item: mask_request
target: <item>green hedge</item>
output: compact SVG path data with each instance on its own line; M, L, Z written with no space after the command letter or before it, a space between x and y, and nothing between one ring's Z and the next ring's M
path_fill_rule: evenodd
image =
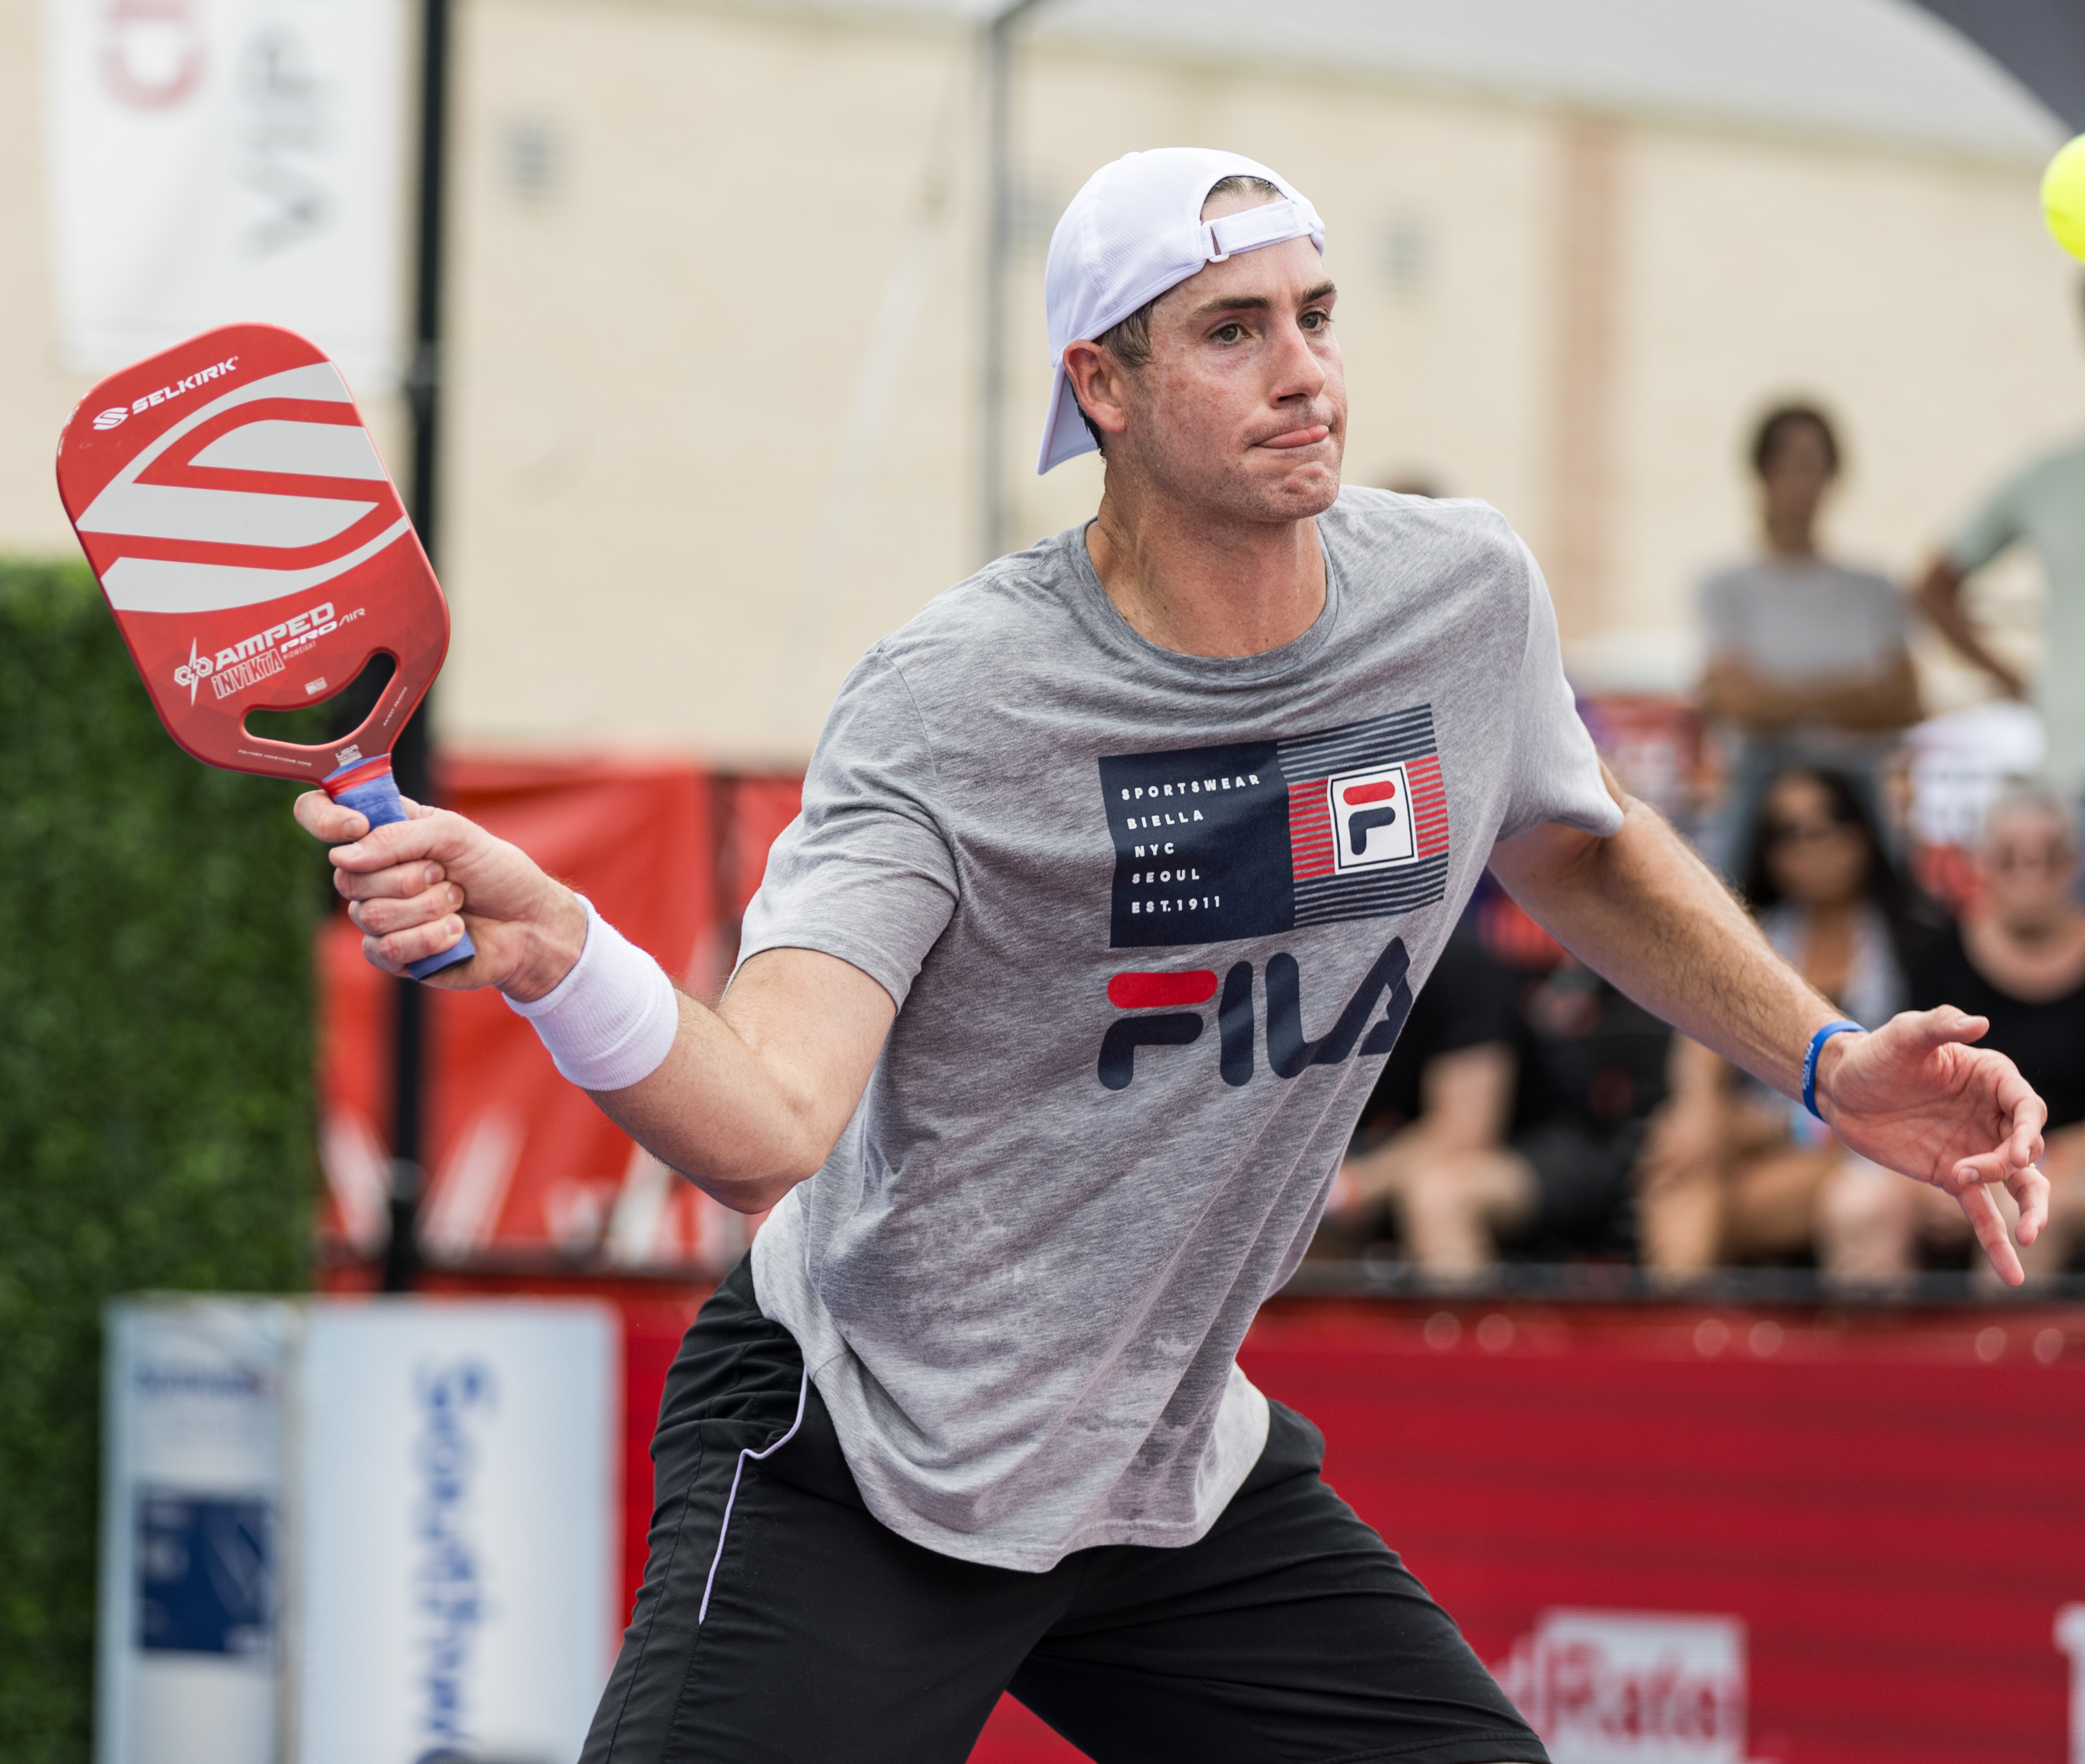
M99 1477L100 1308L108 1296L145 1289L282 1291L304 1287L314 1175L312 927L323 859L289 819L291 787L206 768L176 750L157 721L89 575L80 566L0 562L0 1757L11 1764L83 1764L89 1758Z

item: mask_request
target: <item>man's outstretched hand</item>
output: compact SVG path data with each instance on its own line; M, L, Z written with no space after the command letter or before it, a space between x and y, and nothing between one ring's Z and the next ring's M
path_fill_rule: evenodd
M438 971L423 983L456 990L494 986L522 1003L550 992L576 960L587 936L584 910L572 892L544 873L525 854L458 815L407 801L410 820L371 829L365 816L314 791L298 799L295 811L300 826L330 846L336 890L349 901L350 917L363 934L366 958L389 973L403 975L408 963L451 948L468 927L478 952L473 959Z
M1820 1058L1816 1092L1820 1109L1841 1142L1864 1158L1955 1194L1992 1266L2008 1285L2021 1284L2024 1272L1991 1188L2002 1185L2019 1206L2018 1243L2031 1245L2046 1222L2050 1184L2035 1164L2042 1154L2046 1108L2011 1062L2001 1054L1970 1045L1989 1029L1989 1020L1944 1006L1934 1011L1901 1013L1871 1033L1834 1037Z

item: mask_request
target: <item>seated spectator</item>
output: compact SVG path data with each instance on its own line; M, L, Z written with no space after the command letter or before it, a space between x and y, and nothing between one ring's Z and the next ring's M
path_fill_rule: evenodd
M1662 1096L1669 1030L1602 979L1559 952L1547 976L1510 967L1478 937L1463 931L1451 969L1446 957L1426 989L1455 988L1460 1051L1435 1055L1425 1074L1426 1108L1417 1120L1382 1144L1350 1160L1340 1175L1346 1193L1390 1206L1409 1261L1425 1275L1443 1283L1480 1279L1496 1266L1502 1245L1546 1257L1625 1249L1631 1177L1649 1119ZM1495 922L1518 914L1503 898Z
M1741 876L1752 861L1741 837L1755 822L1769 780L1794 765L1825 766L1852 777L1875 818L1875 773L1892 748L1895 732L1919 719L1918 692L1908 646L1909 604L1887 576L1832 561L1820 553L1816 529L1820 508L1840 473L1840 448L1830 422L1814 406L1790 404L1769 412L1757 430L1750 457L1760 488L1762 554L1708 575L1699 591L1708 661L1700 691L1704 711L1724 734L1727 795L1709 855L1727 875Z
M1910 965L1911 1008L1951 1004L1990 1020L1983 1043L2009 1055L2049 1106L2044 1168L2052 1183L2050 1222L2036 1244L2020 1253L2031 1283L2057 1276L2085 1239L2085 910L2077 901L2079 854L2076 829L2066 803L2050 790L2028 786L2007 791L1987 812L1977 858L1982 890L1957 925L1935 936ZM1820 1262L1828 1275L1852 1284L1892 1284L1916 1271L1922 1249L1965 1253L1972 1234L1956 1202L1939 1191L1905 1181L1861 1160L1849 1160L1832 1177L1821 1203Z
M1336 1177L1325 1213L1331 1236L1348 1253L1386 1228L1395 1232L1411 1258L1424 1266L1437 1259L1425 1217L1412 1218L1408 1204L1412 1186L1437 1159L1498 1143L1509 1121L1515 1080L1510 1026L1523 974L1493 955L1479 932L1475 910L1454 931L1427 983L1418 995L1363 1113L1352 1151Z
M1820 1123L1696 1043L1676 1042L1671 1074L1673 1094L1650 1138L1639 1202L1641 1245L1646 1268L1662 1282L1683 1282L1730 1262L1800 1255L1811 1249L1819 1194L1844 1154ZM1902 951L1919 928L1909 890L1892 867L1862 798L1843 774L1794 769L1771 780L1757 826L1747 837L1753 858L1743 889L1770 943L1847 1016L1872 1028L1903 1008L1908 996Z

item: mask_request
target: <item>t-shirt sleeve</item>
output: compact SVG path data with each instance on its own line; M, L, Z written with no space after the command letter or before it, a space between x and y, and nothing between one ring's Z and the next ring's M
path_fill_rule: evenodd
M1564 674L1555 612L1538 566L1525 544L1516 541L1526 571L1527 600L1527 634L1519 677L1513 683L1506 712L1511 721L1513 762L1506 810L1495 837L1506 840L1547 821L1561 822L1599 837L1612 836L1622 826L1622 812L1604 787L1595 744L1577 710L1573 695Z
M1989 563L2025 534L2021 512L2021 479L2016 477L2002 486L1979 510L1957 530L1947 547L1947 561L1958 574L1966 575Z
M902 1008L919 966L953 913L960 893L955 862L938 812L934 757L918 710L898 669L873 651L849 675L829 715L805 775L801 812L773 844L762 884L744 914L739 961L777 947L808 948L838 956L876 979Z

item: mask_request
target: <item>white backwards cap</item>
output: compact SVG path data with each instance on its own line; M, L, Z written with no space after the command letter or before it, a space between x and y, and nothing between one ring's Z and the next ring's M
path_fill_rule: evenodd
M1038 456L1038 474L1095 447L1064 368L1064 350L1072 341L1092 340L1212 261L1306 235L1323 253L1324 225L1310 201L1271 169L1239 155L1202 148L1166 148L1128 154L1097 171L1071 201L1052 234L1045 271L1045 295L1054 379ZM1280 192L1283 199L1204 222L1200 214L1212 186L1230 176L1263 179Z

